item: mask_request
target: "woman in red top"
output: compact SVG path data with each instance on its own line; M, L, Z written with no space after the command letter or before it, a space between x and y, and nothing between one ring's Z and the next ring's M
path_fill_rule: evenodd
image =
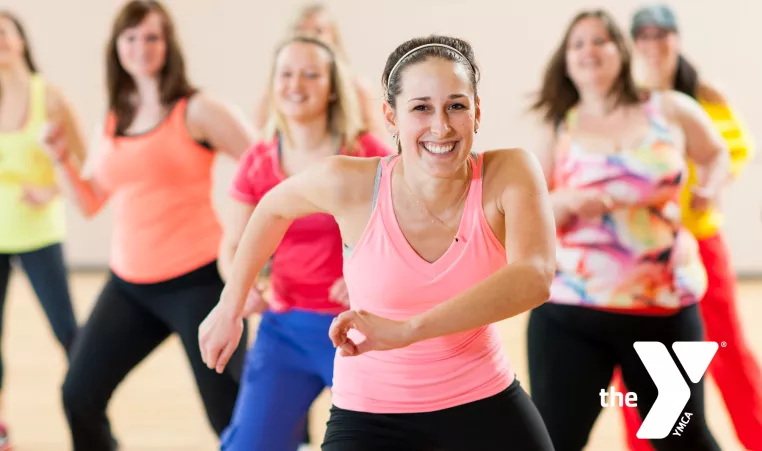
M295 451L303 440L308 409L325 387L332 387L335 350L327 334L332 320L348 307L347 291L343 278L342 240L338 225L331 215L315 214L297 220L289 228L273 257L271 270L272 298L265 302L256 287L250 291L245 314L263 312L255 344L248 354L242 384L231 425L221 439L223 451ZM295 35L277 49L271 76L269 97L272 101L267 136L245 153L229 193L238 201L226 227L219 258L222 277L229 276L238 242L256 206L265 194L288 177L306 170L330 155L342 154L360 157L385 156L392 152L364 129L355 92L343 66L330 46L313 38ZM207 319L200 329L202 343L211 320Z
M341 59L345 66L350 83L349 87L354 90L358 101L360 117L363 123L364 128L381 140L385 140L388 136L381 113L380 103L374 100L377 96L373 94L370 86L359 76L351 71L350 63L337 22L325 4L317 2L303 6L297 13L296 18L290 26L292 32L297 34L314 37L328 44L333 48L337 58ZM254 125L259 129L264 129L269 115L269 93L264 93L257 105L254 112Z

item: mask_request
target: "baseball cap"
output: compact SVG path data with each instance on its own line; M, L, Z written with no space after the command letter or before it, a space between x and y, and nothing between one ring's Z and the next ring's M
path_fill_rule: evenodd
M676 32L678 31L677 21L674 13L668 6L661 4L656 5L651 5L643 7L637 10L633 16L630 32L633 37L644 27L653 26Z

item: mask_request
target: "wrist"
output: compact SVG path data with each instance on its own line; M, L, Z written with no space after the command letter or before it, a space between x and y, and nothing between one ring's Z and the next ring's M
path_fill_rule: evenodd
M405 342L409 345L421 341L425 339L425 333L426 323L423 315L418 315L409 319L404 322L404 330Z
M248 293L239 294L238 290L234 290L230 285L225 285L220 297L220 304L223 309L231 314L236 319L243 319L244 315L245 300Z
M601 193L601 200L606 210L610 211L614 209L616 205L614 200L612 196L609 194L605 192Z
M691 192L694 194L707 199L712 199L716 194L714 190L705 186L696 185L691 188Z

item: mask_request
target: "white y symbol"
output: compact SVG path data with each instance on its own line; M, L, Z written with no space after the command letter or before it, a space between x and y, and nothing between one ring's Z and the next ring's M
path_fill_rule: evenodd
M661 342L635 342L633 346L657 388L658 394L653 406L644 419L642 425L636 434L639 439L662 439L668 435L685 407L690 397L690 389L680 373L678 367L670 356L666 347ZM675 342L672 348L693 384L699 382L706 371L718 348L718 344L714 342Z

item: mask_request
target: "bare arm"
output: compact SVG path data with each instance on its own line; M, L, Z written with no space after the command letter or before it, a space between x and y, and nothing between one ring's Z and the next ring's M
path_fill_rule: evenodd
M354 172L352 166L356 164L351 157L336 156L327 158L309 169L286 179L262 197L246 225L238 245L247 251L235 253L221 301L228 308L232 308L234 317L241 317L247 293L255 281L257 276L277 248L288 228L294 220L314 213L325 213L337 216L348 206L347 195L350 191L351 183L345 180Z
M578 206L576 200L578 196L574 193L566 190L557 190L553 185L553 174L555 163L555 154L557 143L557 132L555 128L551 126L547 126L543 128L541 136L543 140L535 154L542 170L548 191L549 190L551 206L553 211L554 220L557 227L562 227L574 218Z
M205 94L197 94L189 100L187 122L190 134L196 139L208 141L213 147L227 154L237 160L254 141L254 132L247 124L242 113Z
M260 97L255 105L253 118L254 126L257 131L261 133L265 127L267 123L269 107L269 97L267 93L266 93Z
M470 289L410 320L411 342L419 341L472 329L510 318L540 305L548 299L550 287L555 269L555 232L552 208L541 167L535 158L523 150L510 150L501 156L499 177L508 182L499 201L505 217L505 243L510 243L511 250L506 266Z
M221 276L226 282L229 278L234 258L241 237L254 210L255 206L251 204L236 201L231 204L230 212L225 222L224 230L220 245L218 259L218 268Z
M61 131L69 144L69 151L66 157L74 167L81 169L86 159L86 150L85 143L80 122L74 113L70 102L59 88L49 83L47 87L46 99L48 115L48 122L61 125L62 129Z
M712 123L711 119L698 103L689 97L679 93L674 93L666 99L668 107L674 115L682 128L686 139L686 155L696 166L698 182L697 189L701 192L701 196L712 199L716 197L730 178L730 159L727 145L720 134Z
M105 203L108 197L107 193L93 181L82 177L81 173L88 165L88 161L93 155L87 155L86 148L80 124L67 99L57 88L49 87L48 94L49 127L41 138L42 145L58 162L59 178L66 180L83 215L90 217L96 214ZM100 141L91 142L90 151L94 152ZM102 136L102 129L98 129L97 137Z

